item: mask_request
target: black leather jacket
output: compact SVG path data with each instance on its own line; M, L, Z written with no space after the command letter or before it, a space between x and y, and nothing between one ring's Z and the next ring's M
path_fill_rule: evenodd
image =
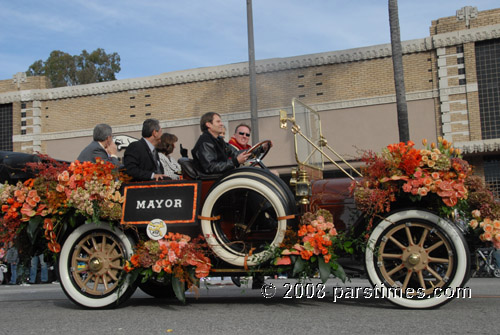
M240 152L224 141L223 137L214 138L208 131L204 131L200 136L192 151L193 158L196 168L207 174L219 174L234 168L239 167L239 162L237 161L237 157Z

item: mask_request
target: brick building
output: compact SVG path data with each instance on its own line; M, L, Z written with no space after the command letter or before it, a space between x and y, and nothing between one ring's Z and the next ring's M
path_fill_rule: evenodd
M0 150L46 153L58 159L73 160L90 141L93 127L98 123L109 123L116 134L125 134L139 138L143 120L151 117L159 119L168 132L175 133L184 147L192 148L199 135L199 117L208 110L220 113L228 129L228 138L238 122L250 122L248 63L226 65L186 70L152 76L70 87L52 88L45 77L27 77L21 72L10 79L0 81ZM499 92L500 70L500 9L481 11L471 7L463 7L456 15L432 21L429 37L403 42L403 57L411 139L418 144L424 138L434 142L439 135L454 142L474 165L477 173L485 176L487 181L500 190L500 103ZM292 98L297 97L320 112L323 132L332 147L350 160L355 160L359 149L379 150L386 145L398 141L394 82L390 44L386 44L323 53L256 61L260 139L271 139L275 145L266 159L267 165L284 172L295 163L291 133L279 129L278 114L280 109L290 110Z

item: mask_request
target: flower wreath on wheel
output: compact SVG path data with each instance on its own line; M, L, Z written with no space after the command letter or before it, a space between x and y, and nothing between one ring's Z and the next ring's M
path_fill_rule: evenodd
M391 208L416 203L435 212L444 217L454 217L452 221L459 225L469 226L468 231L474 240L473 244L479 241L496 243L500 248L500 205L495 200L492 192L487 189L482 178L472 174L472 170L467 161L462 158L460 150L453 147L451 142L439 137L437 143L428 144L427 140L422 141L423 149L416 149L412 140L405 143L392 144L383 149L379 155L369 150L363 154L362 159L365 165L362 169L363 179L352 183L351 188L357 207L368 219L368 226L366 230L370 230L375 218L391 211Z

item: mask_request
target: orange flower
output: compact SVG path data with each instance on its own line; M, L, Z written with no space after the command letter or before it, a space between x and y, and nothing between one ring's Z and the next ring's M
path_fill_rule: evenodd
M61 249L61 247L59 243L52 241L48 243L48 246L49 250L55 253L59 253Z
M330 259L331 259L331 255L329 254L327 254L323 256L325 263L329 263Z
M300 252L302 258L306 260L309 260L310 258L313 254L311 251L307 250L303 250L302 252L301 250L301 254Z

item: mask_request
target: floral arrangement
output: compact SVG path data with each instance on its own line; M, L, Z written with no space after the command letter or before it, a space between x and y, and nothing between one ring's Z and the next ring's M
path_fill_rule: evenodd
M287 231L285 240L277 250L275 259L273 264L276 266L293 266L293 272L292 276L298 275L302 277L311 277L318 271L323 282L326 282L331 273L345 281L346 277L343 269L336 261L338 257L335 252L342 249L348 252L353 253L352 241L345 241L339 236L333 223L333 216L329 211L321 209L315 213L307 212L302 217L298 232Z
M127 260L124 269L127 272L135 272L135 277L142 274L144 283L153 276L157 279L167 277L172 284L175 293L179 300L185 301L185 282L190 289L197 281L197 279L203 278L209 275L211 264L210 258L207 256L206 247L201 236L192 240L189 236L170 232L159 240L140 241L136 248L135 254L131 256L130 260Z
M488 217L481 219L481 211L477 210L472 211L473 219L469 223L470 228L474 231L479 234L480 240L484 242L492 242L494 247L497 249L500 249L500 220L497 219L493 220Z
M407 199L414 201L426 200L428 206L432 207L447 215L451 213L453 208L460 202L467 200L468 192L464 182L471 173L471 169L468 163L461 158L460 151L452 147L451 143L439 137L437 144L432 143L429 147L426 140L423 141L424 149L419 150L414 148L414 143L410 141L406 143L392 144L383 149L382 153L378 155L372 152L366 152L361 159L366 165L361 169L364 176L361 182L353 182L352 189L357 206L360 210L373 219L376 214L390 211L391 203Z
M469 197L467 202L468 206L466 213L470 212L471 216L468 225L473 236L478 238L482 243L492 243L496 249L500 249L500 204L495 199L491 191L488 190L482 178L475 176L470 176L466 182L466 186L469 191Z
M44 162L34 163L29 163L27 169L31 170L36 177L28 179L23 183L19 181L16 185L4 184L0 186L0 197L1 211L4 215L0 222L0 241L6 243L14 239L18 235L26 233L33 243L40 229L44 230L50 251L58 253L61 247L57 241L58 233L66 229L66 225L75 222L75 213L96 221L101 219L118 220L121 216L121 204L123 200L118 191L124 178L115 168L113 164L99 160L95 163L76 161L70 164L59 162L44 156Z

